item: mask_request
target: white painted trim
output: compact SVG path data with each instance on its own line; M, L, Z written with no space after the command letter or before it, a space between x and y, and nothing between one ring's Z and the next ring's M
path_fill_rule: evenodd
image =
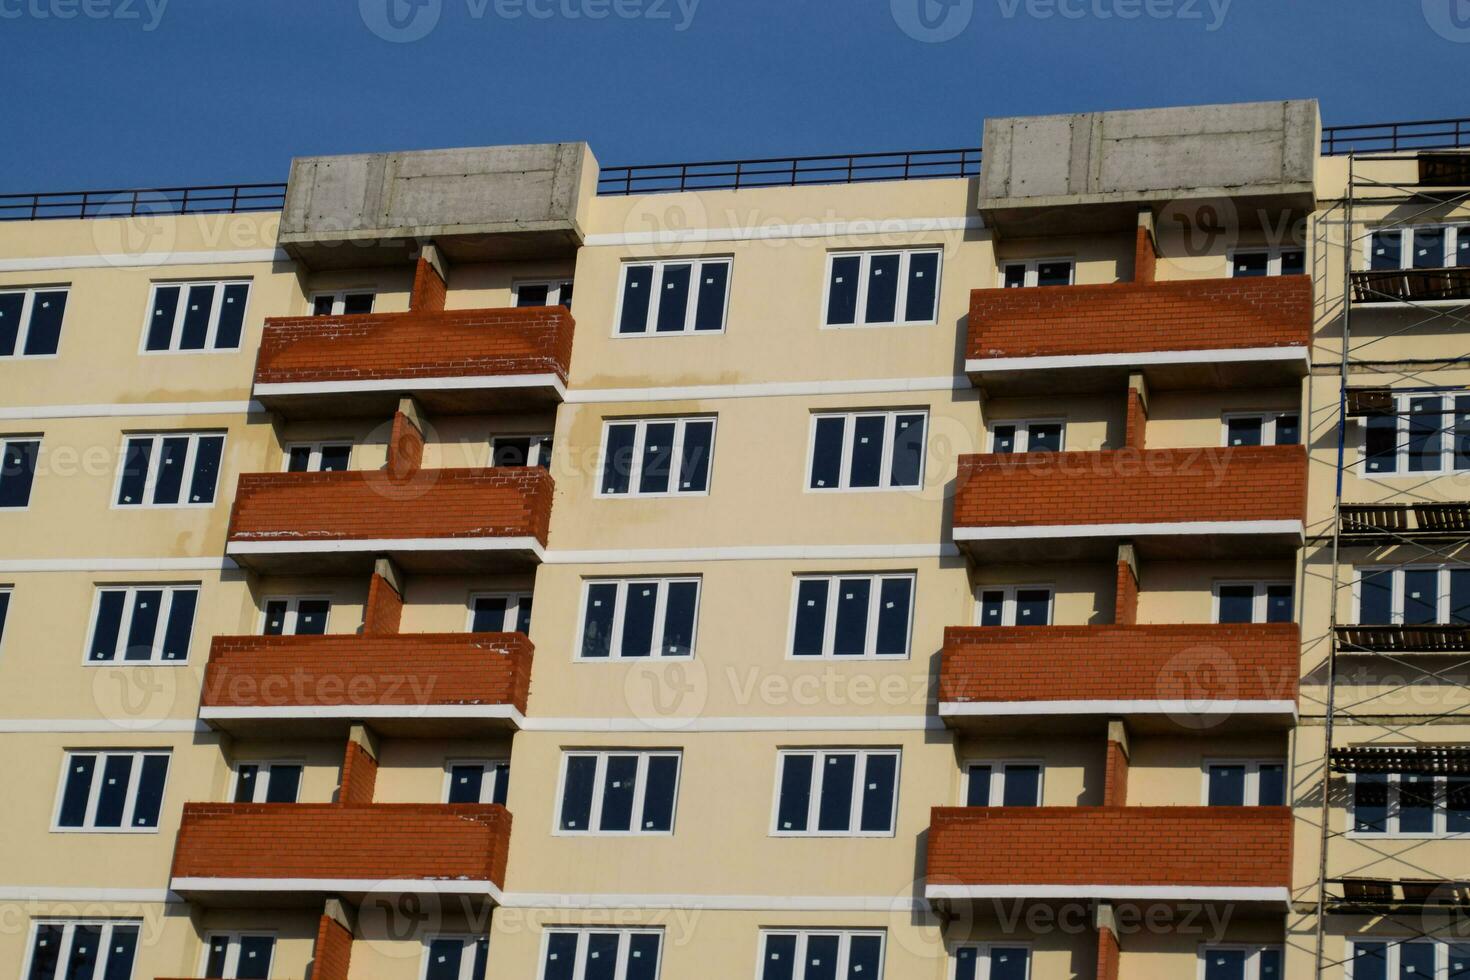
M897 394L914 392L967 390L973 387L969 379L963 376L935 376L930 377L797 381L632 388L574 389L567 393L565 400L568 404L589 403L694 400L757 397L776 397L869 394Z
M943 701L938 704L939 717L1011 717L1015 716L1155 714L1180 715L1282 715L1297 716L1297 703L1289 700L1221 700L1201 699L1153 700L1149 699L1117 700L1079 700L1064 700L983 702L963 702Z
M254 384L253 393L257 399L270 396L280 397L287 396L391 392L396 393L411 390L462 390L488 388L508 389L515 388L549 387L554 389L562 399L566 398L566 388L560 377L553 373L478 376L474 375L446 377L366 379L368 380L260 383Z
M523 730L550 733L634 733L675 731L698 733L736 733L869 732L940 731L945 727L941 719L922 715L904 716L857 716L685 717L673 716L657 718L556 718L531 716L525 720Z
M487 880L435 879L362 879L177 877L169 880L172 892L270 892L297 891L405 893L484 896L497 904L501 903L502 893L499 887Z
M85 571L110 572L176 572L199 571L232 571L240 567L230 558L129 558L89 557L54 559L0 559L0 573L31 573Z
M965 370L970 373L993 371L1048 370L1112 367L1136 367L1171 364L1299 361L1305 364L1309 357L1307 345L1274 347L1107 353L1072 355L965 359Z
M739 228L735 227L707 228L684 231L663 230L659 231L592 234L585 237L584 245L591 247L650 245L659 244L693 244L711 242L761 241L800 238L820 238L933 232L938 231L970 231L984 229L983 219L975 216L952 217L901 217L847 221L803 222L784 224L761 224L757 227Z
M0 734L107 734L111 733L186 734L208 733L209 727L193 719L163 719L0 719Z
M1299 520L1261 520L1257 521L1205 521L1138 523L1119 523L990 527L955 527L952 533L955 541L1006 541L1032 539L1119 537L1132 537L1154 535L1213 535L1240 534L1258 535L1283 534L1303 536L1303 522Z
M590 894L511 892L503 894L500 903L503 907L559 909L622 909L738 911L883 912L924 912L928 910L928 902L916 899L881 896L700 895L696 894L626 894L606 893Z
M178 251L143 252L138 254L120 253L107 253L88 255L0 259L0 273L93 268L137 268L188 265L213 265L239 263L290 262L290 256L281 248L260 249L205 251Z
M261 413L266 408L256 400L240 401L125 403L110 403L7 407L0 407L0 420L25 420L91 418L111 418Z
M545 549L534 537L489 537L463 538L446 537L442 538L376 539L333 539L329 540L288 538L268 541L232 541L227 544L227 553L233 555L306 554L350 554L392 551L481 552L524 550L532 551L539 560L545 561Z
M1075 899L1088 898L1121 900L1194 901L1245 901L1287 904L1290 900L1290 889L1285 887L1174 886L1164 885L1149 885L1137 886L1080 884L1074 885L1039 884L999 885L930 885L925 886L925 897L930 900L964 900L1010 898L1045 899Z
M654 549L571 550L559 549L546 552L542 560L548 564L583 564L747 560L866 560L957 557L960 549L952 543L927 543L913 544L801 545L740 546Z
M0 884L0 902L82 902L163 903L184 901L179 896L166 889L87 887L55 887Z
M203 721L220 720L295 719L320 719L324 720L365 718L462 719L506 719L524 728L527 719L516 707L505 704L444 704L440 705L298 705L255 707L199 707L199 718Z

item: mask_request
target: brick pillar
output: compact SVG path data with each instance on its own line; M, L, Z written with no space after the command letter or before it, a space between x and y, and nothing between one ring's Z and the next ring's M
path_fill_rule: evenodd
M1141 373L1130 376L1127 398L1124 445L1130 449L1141 451L1145 448L1145 439L1148 414L1148 390Z
M443 271L443 265L433 245L425 245L417 261L410 300L410 310L430 312L445 310L447 287Z
M1139 577L1134 547L1129 541L1119 544L1116 568L1115 603L1114 624L1119 625L1132 625L1136 623L1139 592Z
M412 418L400 410L394 416L387 456L387 468L390 479L408 479L420 470L423 462L424 440L422 431Z
M378 766L375 735L363 724L354 724L346 746L338 798L338 802L343 805L365 805L373 802Z
M1157 252L1156 245L1150 221L1146 227L1141 219L1136 235L1134 258L1133 281L1143 283L1149 283L1156 281Z
M1108 724L1105 763L1103 805L1121 807L1127 804L1127 787L1130 749L1128 732L1125 723L1119 719L1111 719Z
M1097 980L1118 980L1119 976L1120 946L1116 929L1116 921L1111 904L1105 902L1098 905L1095 915L1095 926L1097 934L1097 953L1096 976Z
M343 922L334 917L329 911L321 916L315 944L310 973L313 980L347 980L353 938L352 933ZM328 902L329 910L332 903Z
M400 632L401 616L403 604L401 578L393 561L381 557L377 562L371 579L364 619L363 632L367 634L395 634Z

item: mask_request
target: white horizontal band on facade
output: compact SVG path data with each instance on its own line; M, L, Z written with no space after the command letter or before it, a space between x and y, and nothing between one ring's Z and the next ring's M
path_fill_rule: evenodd
M231 541L226 546L227 553L234 555L309 554L347 554L416 551L441 552L472 552L529 551L545 562L545 549L534 537L417 538L395 539L344 539L324 540L287 537L279 540L259 541Z
M915 544L795 545L707 547L699 548L581 550L547 550L542 560L547 564L591 564L652 562L661 563L678 562L748 560L851 560L937 558L959 556L957 545L946 543L920 543Z
M197 734L206 733L211 729L202 722L191 719L100 719L0 719L0 734Z
M485 880L449 879L387 879L175 877L170 880L170 889L176 893L195 892L340 892L354 894L374 892L388 894L408 893L484 897L500 905L503 893L495 884Z
M506 720L522 728L526 727L526 717L514 705L492 704L395 705L389 704L365 705L294 705L259 707L199 707L199 718L204 721L230 721L299 719L339 720L374 719L407 719Z
M21 272L101 268L140 268L166 266L283 262L290 261L289 255L282 249L272 247L260 249L205 251L140 251L136 253L101 253L93 255L51 256L24 258L0 259L0 272Z
M184 415L239 415L264 412L265 408L257 400L238 401L115 403L7 407L0 407L0 420L36 420L90 418L144 417Z
M239 566L230 558L123 558L91 557L58 559L0 559L0 573L74 572L148 572L233 571Z
M1112 367L1142 367L1174 364L1301 361L1305 366L1309 350L1304 346L1271 347L1108 353L1073 355L966 359L965 366L967 372L1046 370Z
M592 234L585 236L584 245L592 247L779 240L785 239L842 237L951 231L972 231L985 229L983 218L976 216L950 217L898 217L820 222L816 221L775 224L763 223L745 228L733 227Z
M591 403L658 401L867 394L899 394L925 392L966 390L973 387L968 377L955 375L929 377L799 381L630 388L574 389L567 393L565 401L572 404Z
M945 725L940 718L925 716L874 716L861 717L786 716L774 717L686 717L672 716L652 718L555 718L527 717L521 727L526 731L566 734L699 733L910 732L944 731Z
M140 889L97 887L64 887L9 885L0 885L0 901L16 903L25 902L106 903L165 903L183 900L166 889Z
M560 377L553 373L535 374L511 374L507 375L372 379L361 380L257 383L252 391L257 398L310 395L377 393L382 392L397 394L406 391L538 388L543 387L553 388L564 400L567 394L565 385Z
M1261 520L1257 521L1210 521L1049 525L994 527L955 527L952 534L956 541L1012 541L1036 538L1129 537L1190 535L1303 535L1304 526L1301 520Z
M1151 901L1254 902L1287 904L1290 900L1290 890L1285 887L1184 886L1146 885L1142 886L1106 885L931 885L925 887L926 898L930 900L1042 899L1102 899Z
M922 899L876 896L791 896L757 895L637 894L586 894L507 892L501 897L503 907L552 910L563 909L596 910L610 909L627 910L669 910L854 913L859 912L926 912L929 908L928 902Z
M1293 700L1162 700L1129 699L1125 700L1058 700L990 702L939 702L938 709L940 717L1002 717L1025 716L1151 714L1195 716L1253 715L1296 716L1297 706Z

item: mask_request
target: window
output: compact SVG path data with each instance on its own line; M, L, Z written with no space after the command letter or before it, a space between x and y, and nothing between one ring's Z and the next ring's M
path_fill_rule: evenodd
M87 663L144 662L182 663L188 659L199 592L199 586L142 585L122 587L102 587L97 590L87 657Z
M813 415L808 489L817 490L845 490L917 488L922 485L927 413L923 411L886 411Z
M344 471L349 468L352 446L350 442L320 442L318 443L300 443L288 444L285 449L286 471L291 472L329 472Z
M29 980L127 980L131 978L140 935L140 922L133 920L68 920L39 920L34 923L24 976Z
M1046 626L1052 623L1053 591L1050 586L986 586L978 589L976 595L976 619L979 626Z
M866 326L936 323L941 251L937 249L907 250L831 254L828 260L828 284L824 322L827 326Z
M1284 623L1293 622L1294 614L1292 585L1282 582L1245 582L1241 583L1221 582L1214 586L1214 622L1223 624Z
M975 761L966 765L966 806L978 807L983 806L1032 807L1041 806L1043 765L1035 761Z
M798 576L795 585L790 652L796 657L907 657L910 649L914 579L913 573L893 574Z
M536 435L534 436L514 436L494 437L491 442L491 466L502 467L526 467L535 466L549 470L552 453L552 437L548 435Z
M548 280L520 282L513 284L514 302L515 307L538 307L561 306L569 310L572 306L573 282L569 279Z
M1388 271L1402 269L1439 268L1470 265L1470 224L1445 226L1431 225L1381 229L1373 232L1366 241L1368 269L1376 271Z
M894 831L898 784L899 752L895 750L789 750L779 753L779 778L773 834L778 836L795 835L820 836L891 836Z
M278 597L265 600L261 631L262 635L321 635L326 633L331 604L330 599L317 597Z
M1470 623L1470 566L1396 566L1391 568L1365 568L1359 570L1357 588L1357 623L1365 625L1418 625Z
M488 936L435 936L427 939L426 944L423 980L485 980L488 955Z
M3 643L6 621L10 602L11 590L9 587L0 587L0 643Z
M1470 833L1470 777L1434 775L1423 773L1355 774L1352 822L1353 833L1365 834L1432 837Z
M1027 980L1030 960L1030 949L1020 946L989 944L958 946L954 952L953 980Z
M1230 414L1223 417L1223 444L1228 447L1274 445L1295 445L1301 442L1299 415L1295 412L1277 413Z
M343 291L314 293L312 297L312 314L316 316L369 314L374 310L375 292L360 290L347 290Z
M1305 249L1294 247L1289 248L1238 250L1231 253L1229 264L1231 277L1238 278L1305 274Z
M231 801L237 803L296 803L298 799L303 771L303 765L293 762L255 762L237 764L235 768L235 783Z
M39 454L40 442L38 438L6 437L0 440L0 508L24 508L28 506Z
M154 284L143 346L145 352L187 352L207 350L234 350L240 347L250 283L246 281Z
M1352 980L1461 980L1470 975L1470 943L1427 940L1410 940L1396 938L1388 941L1357 940L1352 943L1352 956L1349 969Z
M1236 761L1208 761L1205 766L1204 803L1209 806L1284 806L1286 802L1285 767L1282 762Z
M470 632L519 632L528 635L532 608L532 595L528 593L501 593L488 595L474 595L470 597L470 619L468 627Z
M836 931L814 930L792 931L763 930L761 934L761 971L759 980L882 980L886 935L880 931Z
M544 956L540 980L658 980L660 974L662 931L654 929L573 929L555 928L545 932Z
M678 751L577 751L564 753L560 811L557 828L563 833L628 834L672 834L681 756Z
M1002 266L1001 285L1006 288L1071 285L1073 281L1074 263L1072 259L1034 259L1027 261L1004 262Z
M639 336L720 332L725 328L728 288L732 262L729 258L688 259L624 264L617 322L617 336Z
M990 429L990 452L1000 454L1038 452L1054 452L1062 450L1065 424L1062 420L1040 421L1011 421L993 424Z
M169 759L168 751L77 751L66 754L54 830L108 830L153 832L157 830Z
M508 761L451 760L446 768L445 803L492 804L504 805L507 801L510 766Z
M1368 475L1404 473L1444 473L1470 470L1470 396L1412 395L1402 394L1395 397L1396 412L1368 416L1364 429L1364 469Z
M225 437L221 434L177 432L161 434L128 436L125 442L123 465L120 469L116 502L116 506L211 506L214 502Z
M599 495L649 496L706 493L709 487L716 419L708 418L666 418L606 422L604 428L602 474Z
M693 655L697 622L700 578L650 578L618 580L587 580L584 588L582 637L578 647L580 659L608 659L662 657L689 657Z
M57 353L63 317L68 297L67 288L40 288L19 290L0 290L0 358L17 356L28 357L52 356Z
M204 976L213 978L262 980L269 979L275 944L275 936L271 934L231 933L216 933L210 935L208 940Z
M1283 965L1283 952L1281 948L1237 945L1202 947L1200 953L1203 980L1280 980L1284 976ZM1363 980L1355 975L1354 980Z

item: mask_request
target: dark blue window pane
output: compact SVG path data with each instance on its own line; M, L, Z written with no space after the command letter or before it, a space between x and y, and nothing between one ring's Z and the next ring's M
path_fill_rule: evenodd
M1054 452L1059 451L1061 447L1063 426L1059 423L1048 423L1044 424L1032 424L1028 429L1027 452Z
M1003 790L1001 806L1039 806L1040 782L1041 774L1040 767L1036 765L1006 765L1004 772Z
M452 938L448 939L434 939L429 943L428 958L424 980L459 980L464 943L461 939Z
M647 424L645 428L639 485L639 493L663 493L670 489L670 473L673 456L676 425L672 422Z
M528 635L533 604L532 596L524 595L519 600L516 623L516 631Z
M1291 585L1269 585L1267 589L1267 623L1286 623L1293 621L1293 612L1292 589Z
M911 322L931 322L936 316L935 304L938 278L939 253L919 253L910 256L907 293L905 305L905 320Z
M1232 585L1218 587L1218 622L1224 624L1252 623L1253 619L1255 596L1255 587L1250 585Z
M629 936L629 952L626 975L626 980L657 980L660 956L661 938L658 934L648 933L640 933Z
M112 930L102 980L130 980L133 972L133 965L139 938L139 929L135 926L121 926L115 925Z
M562 799L560 825L561 830L584 831L589 829L597 760L589 756L576 756L568 759Z
M134 759L131 755L104 756L94 827L121 828Z
M677 788L678 758L671 756L655 756L648 759L642 819L639 829L645 832L668 832L672 830Z
M89 655L89 660L100 661L109 661L114 659L121 628L121 623L127 593L120 591L105 591L99 594L97 619L95 625Z
M697 601L699 585L695 582L673 582L668 584L663 633L659 656L687 656L692 655L696 621Z
M813 777L814 756L805 754L791 754L783 757L783 762L777 821L777 830L784 832L799 832L807 830Z
M189 286L179 345L181 350L200 350L205 347L216 288L214 284Z
M619 323L619 332L625 334L646 332L654 271L652 266L630 266L625 267L621 317Z
M1402 268L1401 253L1401 232L1397 230L1383 230L1372 233L1370 244L1370 270L1395 270Z
M300 600L297 605L297 613L294 635L325 635L330 608L330 600Z
M840 484L841 466L845 425L846 420L840 417L823 417L816 420L815 426L812 465L809 486L813 488L837 488Z
M1239 278L1250 277L1263 277L1267 275L1269 270L1269 253L1265 252L1245 252L1234 255L1233 272L1233 277Z
M837 980L837 962L840 943L840 937L835 935L815 935L808 937L805 958L805 970L802 976L804 980Z
M1380 942L1354 942L1353 947L1352 970L1353 980L1387 980L1388 944Z
M899 280L900 255L875 255L870 258L867 282L867 292L865 312L865 321L869 323L889 323L894 321Z
M482 765L457 765L450 768L450 784L447 803L455 804L471 804L480 802L485 771Z
M882 656L902 656L908 654L911 594L913 582L906 578L882 579L880 587L876 654Z
M864 832L885 833L893 831L893 806L896 790L898 756L885 754L867 756L862 795L860 829Z
M98 759L96 755L72 755L67 762L66 779L58 823L62 827L80 827L84 824L90 792Z
M1457 396L1454 401L1454 415L1452 424L1453 456L1452 467L1457 470L1470 469L1470 396ZM1470 231L1466 231L1464 238L1470 241Z
M992 443L991 452L998 454L1007 454L1015 452L1016 434L1016 425L997 425L992 428Z
M1371 473L1392 473L1397 471L1398 419L1396 415L1388 414L1368 415L1366 423L1364 452L1366 470Z
M967 947L956 950L954 980L982 980L978 976L978 950L972 947Z
M135 592L132 612L124 655L125 660L151 660L162 605L163 591L159 589L140 589Z
M795 980L797 940L795 935L768 935L765 941L761 980Z
M1388 783L1386 776L1377 774L1358 774L1354 789L1354 828L1357 832L1368 833L1383 833L1387 831Z
M215 498L216 488L224 440L224 436L208 436L199 438L193 469L188 501L195 504L212 503Z
M1446 229L1442 228L1418 228L1414 230L1412 264L1413 268L1439 268L1445 266L1445 249Z
M1470 833L1470 779L1452 778L1448 780L1446 794L1446 831L1453 834Z
M1403 613L1403 622L1407 625L1434 624L1438 617L1438 571L1434 569L1408 569L1403 572L1404 590L1402 599Z
M505 628L505 616L509 600L503 596L498 597L484 597L475 599L471 632L503 632Z
M701 267L697 297L694 328L699 331L720 330L724 325L727 286L730 267L728 263L706 263Z
M1281 275L1295 275L1304 274L1306 270L1304 250L1284 250L1281 255Z
M833 653L837 656L862 656L866 652L868 617L872 581L868 579L842 579L837 582L837 610Z
M215 343L217 349L233 349L239 346L243 328L243 321L249 286L243 283L225 285L223 291L223 296Z
M990 806L990 785L992 777L992 767L988 765L969 765L967 773L967 791L966 806Z
M1408 471L1413 472L1435 471L1441 468L1442 432L1445 422L1441 409L1441 399L1437 396L1410 399L1410 413L1408 421Z
M502 806L506 805L508 794L509 773L510 767L508 762L494 764L493 769L495 783L491 802Z
M1284 414L1277 416L1275 441L1275 445L1295 445L1301 443L1299 417L1293 414Z
M593 583L588 586L583 629L581 656L585 658L607 658L611 651L611 636L615 611L617 585L613 583Z
M848 832L852 824L852 797L855 777L856 759L855 753L827 754L822 760L823 779L818 809L818 831Z
M154 303L150 316L145 346L148 351L168 350L171 345L172 334L181 292L181 286L158 287L154 294Z
M39 450L39 441L6 441L4 445L3 456L0 460L0 508L19 508L27 506L34 478Z
M54 978L59 961L64 934L64 926L57 924L44 924L37 927L31 954L31 965L28 980L50 980Z
M620 937L618 933L593 933L588 936L585 980L615 980Z
M683 432L678 492L703 492L708 489L712 450L714 422L709 420L685 423Z
M102 957L101 942L102 927L98 925L78 925L73 927L73 932L69 956L62 975L67 980L93 980L98 964Z
M1399 780L1399 831L1403 833L1429 833L1433 831L1434 813L1435 782L1433 777L1404 774Z
M65 291L37 292L34 297L30 323L24 350L25 355L37 356L57 354L63 317L68 295Z
M131 826L137 828L156 828L158 824L168 766L168 756L150 755L142 758L139 763L138 788Z
M611 755L607 759L599 826L600 831L627 831L633 829L633 802L638 764L638 757L630 755Z
M828 580L808 580L799 580L797 588L797 604L793 640L793 656L820 656L823 652L829 585Z
M1263 421L1259 416L1228 419L1226 423L1227 427L1226 438L1227 446L1233 447L1240 446L1261 446L1263 439Z
M3 641L5 626L8 613L8 608L10 596L10 592L0 592L0 641Z
M1392 623L1393 575L1390 570L1363 571L1359 584L1359 623L1365 625L1386 625Z
M656 327L657 332L678 332L684 329L687 315L692 267L686 264L664 266L661 285Z
M270 775L265 802L270 803L297 803L302 773L302 767L298 765L277 765L270 766Z
M1051 596L1050 591L1043 589L1018 589L1016 595L1016 626L1032 626L1049 625L1050 600Z
M828 291L827 320L828 325L849 325L855 323L861 259L857 256L842 256L833 259L831 265L831 278Z
M981 593L979 617L979 626L999 626L1004 625L1004 609L1005 593L1000 590L986 590Z
M1258 773L1258 804L1264 806L1280 806L1285 805L1285 775L1284 766L1278 764L1260 765Z
M1208 806L1244 806L1246 799L1245 785L1246 767L1242 765L1218 765L1210 767L1208 783Z
M152 499L154 504L175 504L179 502L181 493L190 439L186 437L168 437L161 440L160 455Z
M579 937L576 933L552 932L548 938L545 961L542 971L542 980L574 980L576 953Z
M16 350L25 298L24 292L0 293L0 356L13 356Z
M620 651L622 657L646 657L650 655L653 638L653 631L658 592L658 582L629 582L626 588Z
M993 947L990 952L990 973L989 980L1026 980L1029 961L1029 951L1024 948Z
M635 424L618 424L609 426L607 430L602 482L602 493L607 494L620 494L628 492L632 467L634 442L637 428Z
M1401 980L1425 980L1435 977L1436 944L1427 942L1404 943L1400 948L1400 962L1399 973Z
M852 936L849 945L847 980L873 980L881 974L882 947L882 937L874 935Z
M1064 286L1070 284L1072 267L1070 262L1043 262L1038 264L1037 271L1038 286Z
M191 589L177 589L172 591L171 601L161 657L164 661L182 661L188 657L198 593Z
M895 433L893 454L889 485L896 487L919 487L922 468L924 445L925 421L922 415L898 415L895 420Z
M239 942L239 952L237 969L235 976L241 980L265 980L269 977L275 939L269 936L243 936Z
M849 486L866 488L880 486L884 436L887 420L884 416L859 416L854 419Z
M1458 943L1450 943L1448 950L1448 980L1470 980L1470 944Z
M1247 951L1240 949L1208 949L1205 953L1205 980L1246 980L1245 965Z
M248 803L253 802L255 798L254 794L260 775L260 766L255 764L243 764L236 767L236 785L233 802L240 803Z

